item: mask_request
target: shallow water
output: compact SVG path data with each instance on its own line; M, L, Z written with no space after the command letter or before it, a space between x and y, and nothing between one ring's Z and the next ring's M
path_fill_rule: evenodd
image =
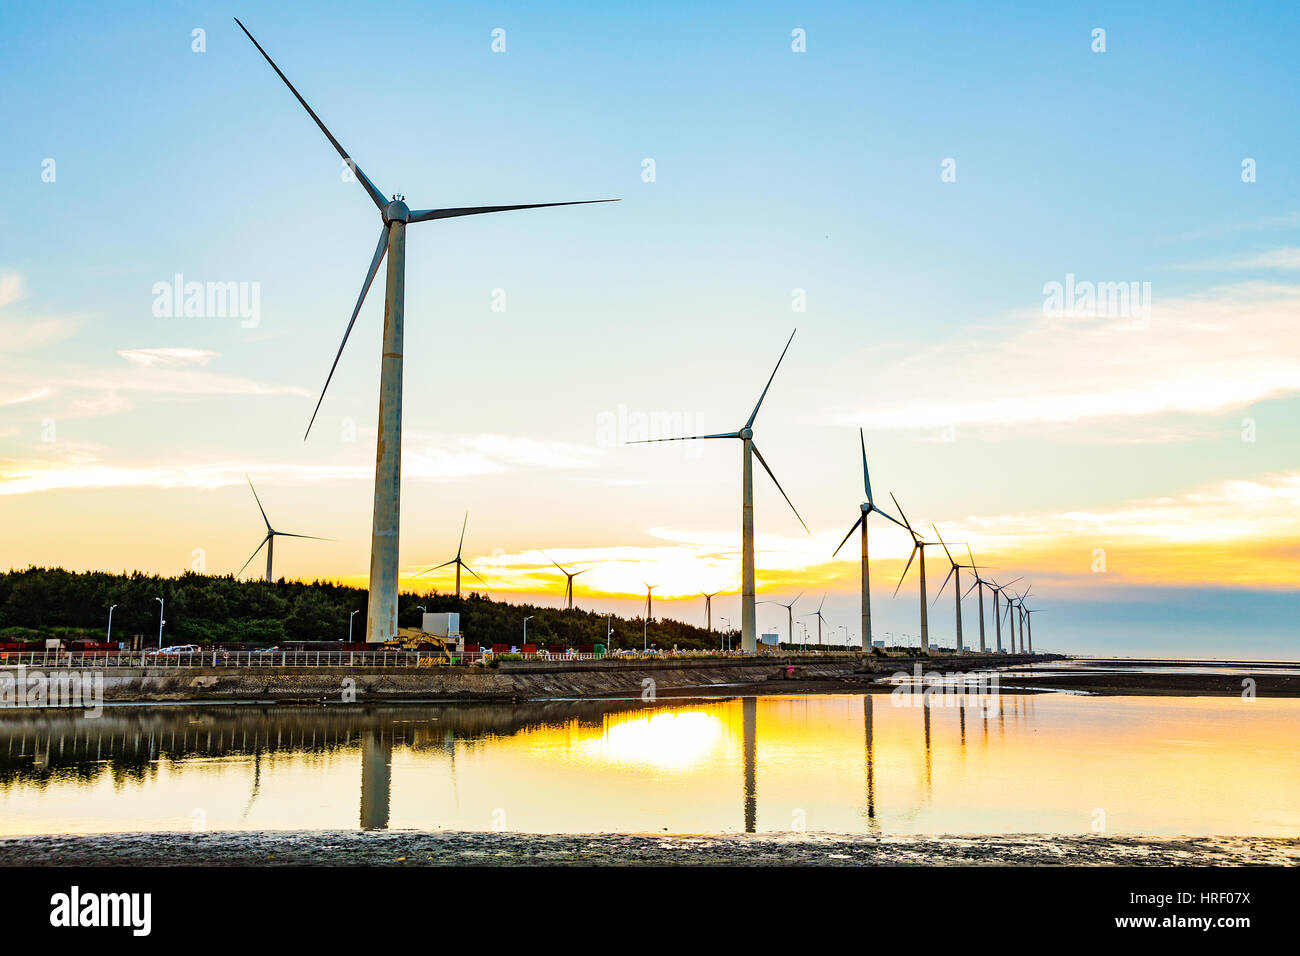
M906 707L890 694L743 698L505 704L299 707L286 705L111 709L95 720L71 712L30 711L0 713L0 835L160 830L392 828L548 832L722 832L810 830L891 834L1046 832L1288 836L1300 835L1300 700L1004 694L987 710L958 698Z

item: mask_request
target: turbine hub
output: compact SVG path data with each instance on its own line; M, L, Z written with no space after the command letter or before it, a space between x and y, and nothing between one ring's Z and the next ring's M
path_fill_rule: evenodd
M863 514L869 514L873 509L873 505L869 502L865 502L860 505L860 508Z
M749 427L743 427L739 433L739 437L744 440L751 440L753 436L753 430Z
M409 220L410 214L409 206L401 199L397 198L390 202L384 209L384 219L385 223L390 223L396 221L405 223Z

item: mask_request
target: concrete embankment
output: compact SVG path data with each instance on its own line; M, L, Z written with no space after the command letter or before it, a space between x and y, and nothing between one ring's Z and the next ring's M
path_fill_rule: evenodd
M1044 656L952 656L927 658L819 657L793 655L722 659L681 658L658 660L608 659L588 661L500 661L496 666L354 667L350 666L168 667L164 666L109 668L103 671L105 701L337 700L353 692L356 700L445 699L507 700L563 697L638 696L653 683L655 692L693 688L761 686L770 681L789 683L789 668L794 667L794 678L803 683L842 682L846 690L921 664L925 672L968 671L1055 658Z

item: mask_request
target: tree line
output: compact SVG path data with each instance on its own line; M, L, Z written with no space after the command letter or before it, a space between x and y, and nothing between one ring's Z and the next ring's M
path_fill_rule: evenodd
M163 645L222 643L276 644L289 640L320 641L347 640L350 613L354 611L353 640L363 642L368 590L327 581L247 580L189 572L169 577L142 573L79 572L33 567L0 573L0 641L10 642L54 637L103 641L107 631L110 606L116 605L112 617L112 640L126 642L139 635L147 648L157 643L160 597L164 603ZM642 646L644 619L497 601L477 593L462 597L431 591L399 593L398 618L400 627L418 627L422 621L420 605L430 612L460 612L462 630L471 643L520 645L527 615L529 643L571 645L605 643L622 648ZM668 618L648 622L648 642L661 648L704 649L718 647L721 634ZM606 642L607 619L613 628L613 641Z

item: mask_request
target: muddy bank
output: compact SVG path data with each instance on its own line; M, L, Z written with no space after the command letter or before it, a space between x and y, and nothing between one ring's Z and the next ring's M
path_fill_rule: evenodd
M526 834L332 831L318 832L137 833L83 836L0 838L0 866L349 866L728 865L759 866L965 865L1098 866L1118 865L1189 866L1300 865L1300 839L1237 837L1181 837L1013 835L1001 836L881 837L815 833L759 835L534 835Z

